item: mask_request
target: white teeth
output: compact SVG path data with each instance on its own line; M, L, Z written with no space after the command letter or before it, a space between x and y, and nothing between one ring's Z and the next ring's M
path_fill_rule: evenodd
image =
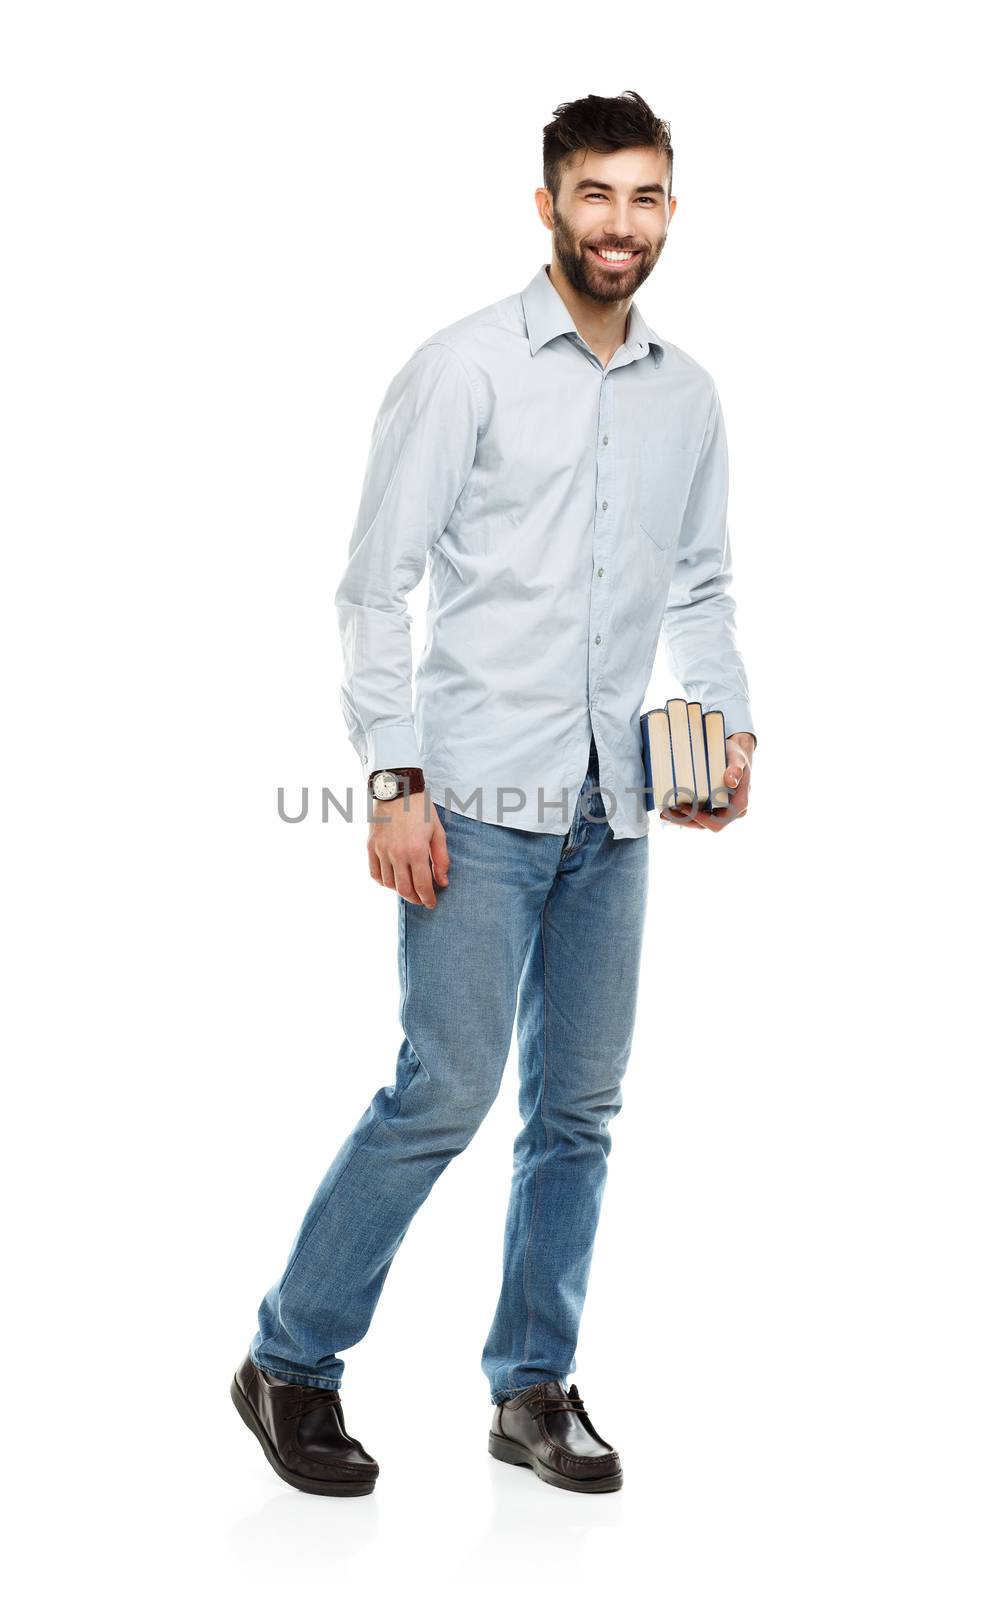
M629 251L621 251L599 250L596 252L608 261L617 262L629 260L637 252Z

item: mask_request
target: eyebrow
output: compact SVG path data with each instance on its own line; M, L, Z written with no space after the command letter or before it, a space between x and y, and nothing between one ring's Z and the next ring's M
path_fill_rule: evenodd
M586 189L595 189L613 192L613 185L600 180L586 178L579 181L574 187L574 193ZM656 183L637 185L634 193L655 193L662 194L666 192L663 185Z

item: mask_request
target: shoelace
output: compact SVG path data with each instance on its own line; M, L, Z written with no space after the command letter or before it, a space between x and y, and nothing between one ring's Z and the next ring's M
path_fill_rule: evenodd
M571 1411L585 1413L585 1403L579 1396L576 1386L572 1385L565 1400L544 1404L535 1411L535 1416L541 1416L554 1412Z
M299 1405L286 1414L286 1420L294 1420L313 1410L318 1409L324 1406L341 1405L341 1397L338 1391L332 1390L313 1389L313 1392L306 1396Z

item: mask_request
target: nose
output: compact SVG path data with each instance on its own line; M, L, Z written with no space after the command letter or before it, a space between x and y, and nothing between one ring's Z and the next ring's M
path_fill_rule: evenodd
M635 241L635 231L633 223L628 213L618 210L604 226L604 236L615 244L627 241Z

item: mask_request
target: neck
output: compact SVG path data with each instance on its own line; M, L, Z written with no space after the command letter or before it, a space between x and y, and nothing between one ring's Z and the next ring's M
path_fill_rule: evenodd
M554 258L547 267L548 277L569 311L577 329L585 341L605 365L627 337L632 296L612 301L603 301L584 295L571 284L560 263Z

